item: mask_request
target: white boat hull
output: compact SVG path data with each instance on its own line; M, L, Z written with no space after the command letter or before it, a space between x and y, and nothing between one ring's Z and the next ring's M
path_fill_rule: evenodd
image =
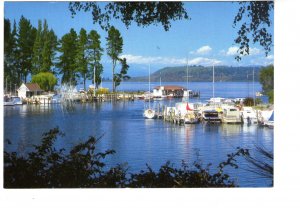
M145 118L150 119L154 119L156 117L155 110L151 109L147 109L143 112L145 113L143 114Z

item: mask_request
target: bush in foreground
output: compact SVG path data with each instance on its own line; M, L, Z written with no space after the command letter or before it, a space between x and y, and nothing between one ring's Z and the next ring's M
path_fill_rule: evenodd
M142 170L138 173L129 173L127 168L123 165L118 165L105 171L105 165L104 160L107 155L111 155L116 152L112 150L108 150L104 152L96 152L96 144L101 138L90 137L86 142L82 142L78 144L68 152L63 149L57 150L54 145L57 136L64 136L57 127L46 133L43 134L42 143L35 147L34 151L29 153L27 157L18 157L15 152L9 153L4 151L4 187L7 188L114 188L119 188L128 187L137 188L144 187L148 188L173 187L233 187L237 186L234 182L224 171L224 167L229 166L238 168L235 157L240 156L249 156L248 150L238 148L236 153L229 154L227 160L219 164L218 169L216 173L210 173L209 168L210 165L204 168L200 163L195 162L192 169L183 162L180 168L176 168L169 162L165 163L156 173L148 164L146 170Z

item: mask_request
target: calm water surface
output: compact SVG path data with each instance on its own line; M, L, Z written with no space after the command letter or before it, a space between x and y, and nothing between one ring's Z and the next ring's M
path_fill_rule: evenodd
M103 137L98 145L98 150L113 149L117 152L106 160L110 166L120 163L127 163L131 171L135 172L146 168L146 162L156 170L168 160L179 166L182 160L191 165L198 157L205 165L212 162L212 170L222 161L226 160L228 154L236 151L236 147L252 148L256 145L261 145L269 150L273 151L273 130L256 126L238 125L207 125L203 124L179 126L159 120L145 120L142 116L145 105L143 101L128 102L75 104L69 109L60 105L41 106L28 105L9 107L4 107L4 138L11 141L12 145L4 144L5 151L16 151L20 154L25 154L32 149L32 145L40 143L41 134L57 126L67 135L58 139L57 143L59 147L70 148L81 140L85 140L90 136ZM238 162L241 167L237 169L228 169L228 173L234 178L240 186L266 186L270 185L270 180L260 178L255 174L246 171L247 162L241 157ZM215 85L215 96L230 97L245 97L252 92L252 84L249 92L247 83L219 83L219 87ZM201 91L200 102L211 97L211 83L189 83L191 89ZM148 85L144 83L125 83L122 90L147 90ZM171 100L160 105L172 105L181 100ZM254 91L259 91L261 86L256 82ZM257 155L254 149L252 155ZM198 97L193 101L199 101ZM154 102L153 105L160 103Z

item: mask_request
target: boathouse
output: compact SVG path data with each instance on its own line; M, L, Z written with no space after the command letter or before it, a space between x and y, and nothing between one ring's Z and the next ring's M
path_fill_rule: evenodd
M39 95L40 95L44 92L43 91L37 83L28 83L26 84L22 83L22 84L18 90L17 89L18 95L18 97L22 98L20 99L25 99L25 98L34 96Z
M183 97L184 93L184 90L185 92L186 88L180 86L170 85L166 85L164 86L156 86L153 90L153 96L156 97L165 97L163 96L178 98Z

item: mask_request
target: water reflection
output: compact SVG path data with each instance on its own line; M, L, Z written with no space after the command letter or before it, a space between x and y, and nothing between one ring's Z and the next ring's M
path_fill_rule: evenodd
M229 136L240 135L242 129L242 125L238 124L222 124L221 126L221 130L223 135L228 137Z
M80 140L85 140L90 136L100 137L104 133L104 137L98 145L97 149L103 151L107 149L112 149L116 150L116 154L107 158L106 161L112 166L119 163L128 162L131 171L138 171L145 168L146 163L150 164L154 169L157 169L168 160L179 165L183 159L188 163L193 163L196 157L195 150L199 152L204 164L211 163L216 165L222 161L226 160L227 154L234 152L237 147L252 147L256 143L264 144L268 149L273 147L273 130L256 126L221 124L207 124L185 125L181 126L159 120L146 120L142 117L144 101L134 101L136 102L94 103L90 103L82 104L76 103L68 107L60 105L38 106L31 105L9 108L4 108L4 136L12 141L11 145L4 144L4 151L16 151L21 154L30 150L31 144L35 144L40 143L42 133L46 132L57 126L67 135L62 139L58 139L58 143L61 147L70 148ZM243 183L239 185L245 186L250 182L246 179L250 177L249 173L232 171ZM261 186L262 181L254 177L251 185Z

